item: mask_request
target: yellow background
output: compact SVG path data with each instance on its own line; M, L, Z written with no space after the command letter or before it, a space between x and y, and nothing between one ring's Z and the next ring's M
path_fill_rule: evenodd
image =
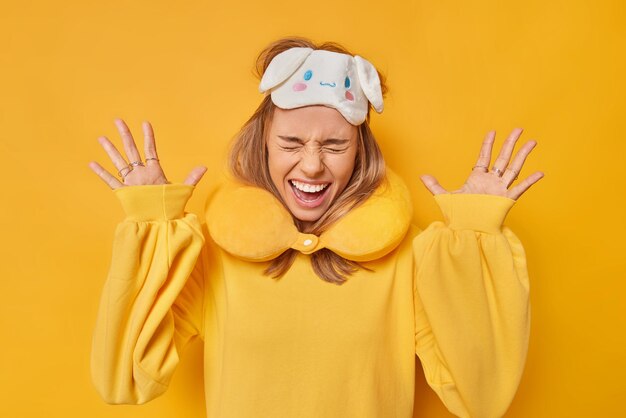
M626 321L624 239L626 235L624 166L625 146L626 3L622 1L390 1L352 1L188 2L111 0L100 2L70 1L4 1L0 7L0 174L2 179L0 293L0 417L202 417L204 413L200 345L190 347L166 395L144 406L107 406L98 398L89 378L90 339L100 292L108 269L114 228L124 215L108 187L89 170L87 163L93 159L114 170L95 138L105 134L122 149L112 118L125 118L141 146L140 123L144 118L153 122L162 163L171 181L182 181L193 165L206 164L209 168L187 208L200 214L206 193L223 167L229 141L262 100L251 72L256 54L273 39L290 34L340 42L372 61L387 76L390 89L383 115L372 114L372 125L388 161L410 184L416 207L415 223L423 227L441 216L431 196L419 181L419 174L432 173L449 189L459 188L472 167L486 131L497 129L496 150L514 127L525 127L521 140L538 140L521 176L541 169L547 176L522 196L505 221L525 243L532 286L532 332L525 375L507 417L624 417ZM420 375L416 384L416 417L449 417Z

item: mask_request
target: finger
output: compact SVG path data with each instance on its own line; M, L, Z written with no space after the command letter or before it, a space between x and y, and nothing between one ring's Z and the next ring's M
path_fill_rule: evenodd
M495 139L496 131L489 131L486 135L483 141L479 155L476 164L474 168L483 171L488 171L491 159L491 155L493 146ZM483 168L479 167L485 167Z
M207 168L203 166L198 166L193 169L187 177L184 182L184 184L193 185L195 186L201 179L207 170Z
M435 177L428 175L423 175L419 177L423 183L428 190L434 195L445 193L448 193L447 190L442 187L438 182Z
M96 173L111 189L116 189L120 187L124 187L124 185L111 174L101 166L101 165L94 161L89 163L90 169Z
M120 119L115 119L115 123L122 139L124 146L125 151L128 158L129 162L141 161L141 157L138 151L135 143L131 133L128 127L124 121Z
M512 199L516 200L527 190L534 184L542 178L544 177L544 172L537 171L524 179L517 185L508 190L506 196Z
M515 128L508 137L505 141L496 160L493 165L494 170L496 168L503 171L508 166L510 158L512 154L516 142L521 134L523 130L522 128Z
M537 144L535 140L526 142L524 145L516 154L513 160L510 165L506 170L502 177L503 182L504 181L508 188L510 185L517 177L521 171L524 163L529 154L534 148Z
M114 145L106 137L102 136L98 138L98 141L107 153L113 164L119 172L121 170L125 167L128 167L128 163L122 156Z
M144 148L146 163L151 164L157 164L160 162L154 159L148 160L148 158L158 158L155 141L153 129L151 125L148 121L143 121L142 125L144 136Z

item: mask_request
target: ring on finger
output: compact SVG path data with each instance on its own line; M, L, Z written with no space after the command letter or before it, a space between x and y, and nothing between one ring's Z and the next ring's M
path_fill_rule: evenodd
M153 157L150 157L145 159L146 161L146 162L150 160L161 161L157 158Z
M508 171L512 171L515 175L514 180L517 180L518 178L518 174L519 174L516 170L509 168L507 168Z
M503 172L502 170L496 167L493 167L492 170L496 175L501 176L502 176Z
M144 166L144 163L140 160L136 161L134 161L129 163L130 168L131 167L140 166Z
M118 170L118 177L123 178L131 171L132 171L132 168L128 165L122 168L123 169ZM125 173L121 173L123 172L121 171L126 169L130 170L129 171Z
M485 172L488 172L488 168L487 166L479 165L475 165L472 169L472 170L476 168L480 168L484 169Z
M129 171L123 174L122 179L124 181L126 176L131 172L134 170L132 169L129 170Z

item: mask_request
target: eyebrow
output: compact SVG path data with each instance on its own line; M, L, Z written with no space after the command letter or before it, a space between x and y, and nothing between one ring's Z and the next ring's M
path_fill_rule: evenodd
M337 138L328 138L320 142L323 144L339 145L343 145L349 142L349 139ZM288 136L278 135L278 137L286 141L290 142L294 142L299 144L303 144L304 142L301 138L294 136Z

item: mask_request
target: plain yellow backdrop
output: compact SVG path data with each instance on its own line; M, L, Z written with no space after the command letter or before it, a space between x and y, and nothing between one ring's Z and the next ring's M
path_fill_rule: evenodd
M112 118L125 118L141 147L140 121L152 121L162 162L169 179L180 182L194 165L203 164L210 168L187 207L200 215L206 194L222 169L229 141L262 100L251 70L257 53L269 42L285 35L303 35L316 41L335 40L372 61L387 76L390 88L383 115L372 114L372 126L388 162L410 185L416 209L415 222L422 227L441 217L432 197L419 180L419 174L434 174L445 188L455 189L462 184L473 165L486 131L496 129L496 150L514 127L524 127L521 140L538 140L521 176L540 170L547 175L519 199L506 221L526 246L531 281L532 329L526 371L507 417L624 417L626 349L625 177L626 11L624 1L381 1L177 2L156 0L88 2L3 1L0 7L0 173L4 189L1 200L0 327L0 417L204 417L200 345L190 347L166 395L144 406L107 406L97 396L89 377L90 342L100 291L108 270L114 227L124 216L110 189L89 170L87 163L93 159L114 170L95 138L104 134L122 148ZM416 417L450 417L419 375L416 390Z

